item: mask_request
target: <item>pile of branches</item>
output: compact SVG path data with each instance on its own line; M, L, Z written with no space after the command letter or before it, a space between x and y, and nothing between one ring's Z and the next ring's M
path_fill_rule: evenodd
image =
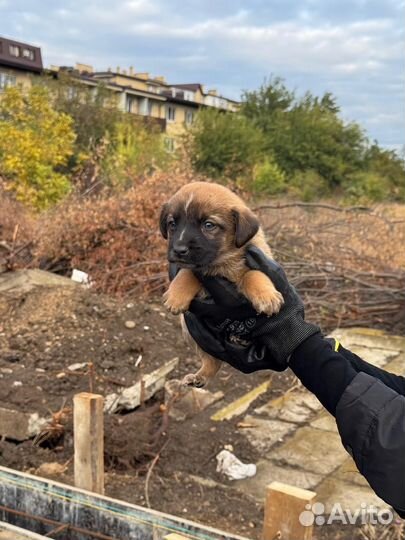
M342 208L331 205L296 203L288 203L284 205L267 205L257 208L275 256L284 266L288 276L304 300L307 318L321 325L325 333L337 327L365 326L387 330L396 333L405 333L405 233L405 209L399 206L382 207L371 210L363 207Z
M346 208L328 204L294 203L288 202L261 206L255 209L265 230L275 258L283 264L291 281L297 288L305 302L307 318L320 324L325 332L339 326L367 326L384 329L397 333L405 333L405 206L389 205L370 208L358 207ZM70 276L74 267L88 273L95 290L111 295L137 299L141 296L160 295L167 286L166 244L158 231L158 218L161 205L182 185L196 179L192 172L175 171L170 173L157 172L149 178L137 178L132 189L125 192L88 198L78 197L70 199L52 210L37 217L31 215L16 203L0 195L0 271L30 266Z

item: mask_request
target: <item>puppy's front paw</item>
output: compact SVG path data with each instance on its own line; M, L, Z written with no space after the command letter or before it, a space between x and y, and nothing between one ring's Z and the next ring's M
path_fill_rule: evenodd
M172 314L177 315L183 313L188 310L190 303L189 299L173 293L170 288L163 294L164 304L165 306Z
M206 378L201 375L197 374L188 374L183 378L182 383L185 386L190 386L198 388L205 386L206 382Z
M254 295L250 297L250 301L258 313L262 313L266 314L270 316L279 312L284 302L282 294L274 288L274 291L267 290L265 294L258 295L256 296Z

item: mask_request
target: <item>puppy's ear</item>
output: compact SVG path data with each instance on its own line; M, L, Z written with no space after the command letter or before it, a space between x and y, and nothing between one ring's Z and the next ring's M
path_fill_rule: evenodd
M247 209L233 209L232 213L235 224L235 244L237 248L239 248L246 244L259 230L259 222L257 218L250 209L246 208Z
M169 212L169 206L166 202L166 204L164 204L161 210L159 221L160 231L163 237L166 239L168 238L167 229L167 220Z

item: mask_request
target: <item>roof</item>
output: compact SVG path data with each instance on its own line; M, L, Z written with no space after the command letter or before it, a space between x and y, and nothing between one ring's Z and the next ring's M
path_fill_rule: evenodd
M210 92L206 92L204 91L204 87L202 84L198 83L191 83L189 84L171 84L168 86L186 90L194 91L200 90L201 94L205 96L211 95ZM241 103L236 100L231 99L220 95L215 96L237 104Z
M41 73L43 69L42 57L40 48L26 43L17 41L0 36L0 65L15 68L24 71L36 73ZM13 47L17 52L17 54L12 54Z

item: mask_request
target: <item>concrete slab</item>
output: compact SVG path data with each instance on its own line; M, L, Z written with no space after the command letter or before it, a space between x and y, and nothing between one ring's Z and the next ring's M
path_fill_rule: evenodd
M239 428L239 432L246 436L250 443L260 452L269 452L272 447L277 443L283 441L286 436L292 432L295 428L293 424L275 420L264 419L248 415L243 420L243 424L248 425L253 427L243 427Z
M211 420L215 421L219 421L228 420L239 415L243 414L258 397L267 391L271 383L271 379L266 381L234 401L224 407L211 416Z
M18 291L25 292L29 291L38 286L55 287L65 286L72 287L78 287L78 284L74 282L70 279L56 274L36 269L26 269L12 272L7 272L0 275L0 291L1 293L18 289Z
M400 351L380 348L373 348L370 346L358 345L353 343L346 347L355 354L364 360L378 367L383 367L389 362L394 360L400 353Z
M306 471L299 470L292 468L278 465L270 461L262 460L257 463L257 472L255 476L247 479L235 481L232 486L243 493L251 496L260 502L263 502L267 487L271 482L276 481L291 485L304 489L313 489L316 485L322 481L322 476Z
M27 413L5 408L0 408L0 436L6 437L14 440L21 441L28 439L38 434L43 429L50 419L44 417L40 417L38 413Z
M385 369L390 372L395 374L405 376L405 353L400 353L396 358L384 366L384 370Z
M354 461L350 457L334 472L333 477L340 481L347 483L354 484L365 487L369 488L369 485L365 478L360 474Z
M327 412L321 412L310 424L311 427L322 430L337 433L337 428L335 418Z
M293 437L280 447L276 449L272 455L272 460L307 471L317 474L325 476L331 473L347 460L348 455L342 446L339 434L310 427L302 427L296 431Z
M392 336L381 330L354 327L356 328L336 329L330 335L341 342L343 346L350 349L350 346L355 345L369 347L374 350L378 348L400 352L405 352L405 338L400 336Z
M328 515L331 511L334 504L340 504L343 509L348 509L352 512L362 509L362 505L369 506L373 506L383 510L390 507L369 488L355 484L347 483L337 479L334 476L326 478L321 484L317 486L317 501L325 505L325 510Z
M285 395L270 401L266 404L254 410L255 414L264 415L273 419L278 419L283 421L301 424L306 422L318 411L322 409L322 406L316 397L305 390L301 391L291 392Z

